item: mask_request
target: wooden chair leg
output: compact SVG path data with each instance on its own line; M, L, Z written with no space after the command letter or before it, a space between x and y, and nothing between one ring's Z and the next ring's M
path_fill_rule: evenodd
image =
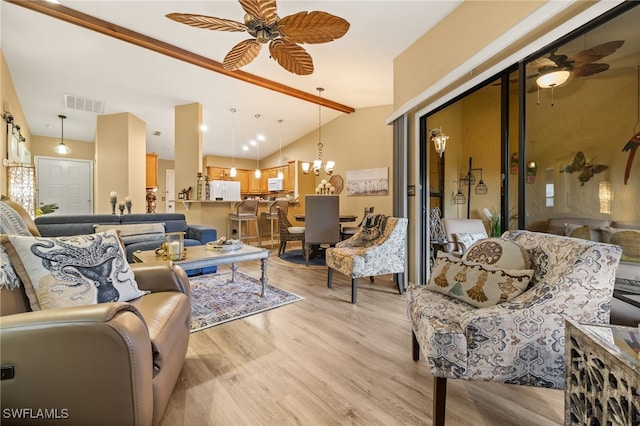
M414 361L418 361L420 358L420 349L419 344L415 335L415 333L412 329L412 357Z
M352 278L352 294L351 301L353 304L357 303L357 278Z
M332 288L332 282L333 270L332 268L328 268L327 284L328 288Z
M433 398L433 426L445 426L446 395L447 379L439 377L434 377Z
M286 240L281 240L280 242L278 254L278 257L280 257L283 252L284 254L284 252L286 248Z

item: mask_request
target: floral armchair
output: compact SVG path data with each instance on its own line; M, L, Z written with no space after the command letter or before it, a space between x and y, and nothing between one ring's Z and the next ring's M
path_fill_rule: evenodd
M328 287L332 289L332 278L334 270L351 277L352 287L352 303L357 303L357 279L363 277L369 277L373 281L373 276L386 274L401 273L405 272L407 219L391 217L383 215L369 215L362 225L351 238L337 243L335 247L326 249L326 261L328 268ZM404 292L402 280L398 280L398 287L400 294Z
M422 349L434 377L434 424L444 424L446 378L481 380L550 388L563 388L565 359L565 319L590 323L608 324L616 270L622 252L618 246L555 235L523 231L509 231L502 237L516 242L528 252L534 272L532 287L510 301L486 308L477 308L444 294L428 290L425 286L410 285L408 289L408 313L413 329L413 359L417 360Z

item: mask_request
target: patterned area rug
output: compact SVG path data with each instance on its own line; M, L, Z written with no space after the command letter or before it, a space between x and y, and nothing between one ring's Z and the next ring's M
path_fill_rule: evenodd
M306 262L301 249L286 250L280 257L277 256L277 252L269 257L269 260L281 265L306 268ZM323 252L310 258L308 267L314 269L326 269L326 264Z
M260 297L262 285L259 280L238 272L237 273L237 283L230 283L231 277L231 272L192 277L190 277L192 305L191 328L192 333L210 327L296 302L304 299L297 295L272 286L268 284L266 297Z

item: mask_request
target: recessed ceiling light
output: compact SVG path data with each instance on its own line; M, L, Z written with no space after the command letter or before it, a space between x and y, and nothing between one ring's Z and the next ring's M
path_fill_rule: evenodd
M250 140L249 143L251 146L256 146L257 144L258 143L254 140Z
M51 124L47 124L46 127L50 129L54 128L55 127Z
M250 149L245 145L243 145L242 148L243 151L247 151Z
M159 131L154 131L153 135L156 136L160 136L161 134L161 132Z
M205 131L209 130L208 129L206 124L202 124L200 127L201 131L205 132Z

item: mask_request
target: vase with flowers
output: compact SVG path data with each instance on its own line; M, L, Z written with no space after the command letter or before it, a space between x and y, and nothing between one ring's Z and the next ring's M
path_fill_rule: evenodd
M501 228L500 217L498 213L494 211L493 213L488 209L484 207L483 213L486 218L489 222L490 225L489 228L490 237L499 237L501 233Z

